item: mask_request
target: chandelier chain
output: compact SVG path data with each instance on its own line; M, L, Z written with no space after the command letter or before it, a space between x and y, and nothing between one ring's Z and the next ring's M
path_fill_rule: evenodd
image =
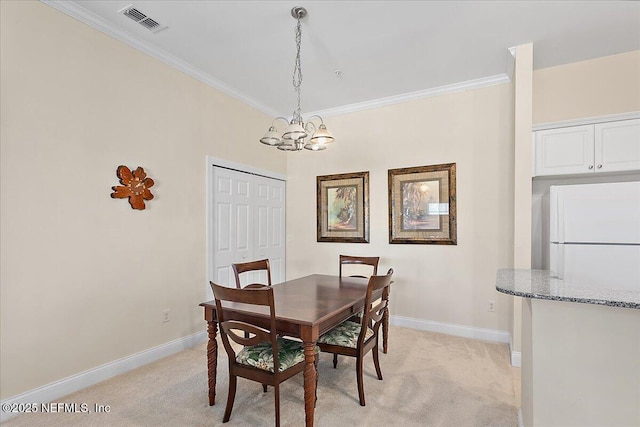
M295 60L295 64L292 83L293 83L294 89L297 95L297 110L294 118L301 122L301 86L302 82L301 59L300 50L301 52L301 46L302 32L300 18L298 15L297 20L297 24L295 30L295 37L297 52Z

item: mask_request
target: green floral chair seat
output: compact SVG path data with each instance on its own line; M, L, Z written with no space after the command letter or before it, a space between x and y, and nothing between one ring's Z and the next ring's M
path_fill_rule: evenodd
M358 339L361 329L361 324L351 321L346 321L324 334L318 339L318 343L334 345L345 347L356 348ZM365 335L365 341L369 339L374 333L368 326Z
M241 364L250 366L270 372L274 372L273 352L271 342L263 342L254 346L247 346L240 350L236 356L236 362ZM303 343L282 338L277 338L279 367L279 373L305 360ZM319 349L317 346L314 352L319 353Z

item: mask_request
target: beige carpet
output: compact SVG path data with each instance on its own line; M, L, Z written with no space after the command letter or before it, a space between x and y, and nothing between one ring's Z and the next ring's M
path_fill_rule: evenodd
M329 353L320 355L318 397L315 416L315 426L516 426L520 395L520 370L510 366L508 346L504 345L397 327L390 327L390 354L380 354L384 381L377 380L371 354L366 357L364 382L367 407L358 404L354 359L341 356L337 370L332 368L332 357ZM8 426L221 426L227 395L227 376L226 353L220 344L216 406L208 407L205 343L62 398L59 402L109 405L110 413L84 413L25 414L8 421ZM274 404L272 388L265 395L260 384L239 378L234 408L228 426L274 426ZM298 375L281 385L281 421L283 426L304 426L302 375Z

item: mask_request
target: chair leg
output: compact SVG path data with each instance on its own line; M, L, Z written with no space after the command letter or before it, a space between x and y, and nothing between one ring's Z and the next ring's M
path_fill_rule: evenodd
M389 312L388 307L386 307L383 316L382 332L383 340L383 353L386 354L388 353L388 339L389 317Z
M315 396L314 409L316 406L318 397L317 395L318 377L319 379L318 366L319 359L318 354L316 354L314 360L314 364L316 371L316 375Z
M356 369L357 381L359 397L360 405L365 407L365 401L363 381L363 360L362 356L358 356L356 362Z
M274 385L275 405L275 411L276 427L280 427L280 403L279 384L277 383L275 384Z
M237 377L234 375L230 375L229 380L229 389L227 403L223 419L223 424L229 421L234 402L236 390L237 381Z
M263 384L263 392L266 393L267 391L267 384Z
M338 356L335 352L333 355L333 366L335 370L337 368L338 360Z
M383 380L383 379L379 362L379 351L377 341L376 344L372 351L374 363L377 374L379 380Z

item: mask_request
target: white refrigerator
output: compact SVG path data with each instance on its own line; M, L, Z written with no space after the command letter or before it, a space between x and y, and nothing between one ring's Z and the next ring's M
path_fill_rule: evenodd
M549 264L552 276L563 279L566 284L582 288L640 291L640 182L618 182L612 183L550 186L550 255Z

